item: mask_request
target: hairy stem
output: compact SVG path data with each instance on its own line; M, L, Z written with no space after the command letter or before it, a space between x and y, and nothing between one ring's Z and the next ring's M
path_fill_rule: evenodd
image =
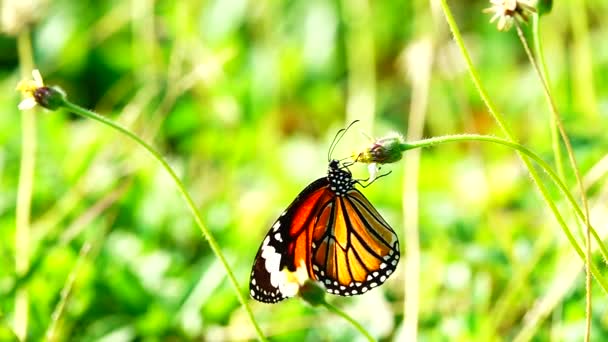
M442 9L447 22L453 34L456 43L464 59L471 78L482 99L486 105L489 111L503 132L511 142L515 141L514 136L506 124L503 115L498 112L481 83L480 79L462 39L462 36L446 0L440 0ZM533 167L529 159L520 154L535 184L538 188L544 200L551 210L562 230L567 237L572 235L562 216L559 212L555 203L551 198L547 189L541 181L537 172ZM591 233L598 244L603 257L608 261L608 251L604 245L596 231L590 226ZM580 219L585 221L585 216L578 206L575 201L570 203ZM572 245L575 249L579 245ZM571 243L574 241L569 239Z
M462 141L482 141L494 143L506 146L516 150L521 154L538 164L547 174L555 184L566 197L571 206L579 213L581 210L573 196L564 183L545 161L529 149L515 142L491 136L472 134L465 134L461 135L453 135L436 137L417 141L404 143L402 146L403 151L415 148L427 147L444 143ZM565 230L566 237L584 263L586 254L585 254L572 234L569 230ZM593 263L589 265L592 273L603 289L608 293L608 284ZM550 208L555 211L558 211L554 201L549 201ZM560 225L565 226L566 224L560 214ZM591 230L594 227L590 226Z
M191 212L195 221L204 237L206 238L213 252L222 264L227 274L239 301L247 313L253 325L260 340L265 341L266 339L253 315L253 313L240 289L237 281L218 244L204 224L193 200L190 196L185 187L175 172L159 152L128 129L117 123L94 112L85 109L70 102L65 99L64 107L71 112L102 123L116 130L132 139L141 146L154 157L171 177Z
M354 326L367 340L372 342L376 340L370 335L368 331L367 331L355 320L346 313L338 308L324 301L321 305L323 306L328 310L340 316L346 320Z
M587 270L586 273L586 326L585 341L589 342L590 338L592 306L592 295L591 297L592 283L591 274L589 270L591 262L591 248L590 215L587 197L574 152L569 138L566 132L557 109L555 102L551 94L548 83L540 69L534 57L531 52L524 34L518 21L515 21L516 30L526 53L535 71L541 82L544 93L552 114L553 120L557 126L565 146L568 157L581 193L581 199L584 212L584 220L586 228L585 240L586 248L586 256L585 261Z
M535 13L533 21L533 34L536 56L541 67L540 71L541 71L545 80L550 83L549 73L545 61L540 30L540 16ZM565 180L565 174L560 147L557 124L554 116L551 116L550 127L552 142L552 146L557 172L561 179Z

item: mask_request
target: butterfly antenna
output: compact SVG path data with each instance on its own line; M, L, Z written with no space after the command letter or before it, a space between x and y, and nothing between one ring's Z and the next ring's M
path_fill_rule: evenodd
M361 120L354 120L354 121L350 123L347 127L339 130L336 134L330 145L330 147L328 153L328 163L331 159L331 156L336 147L338 143L343 137L350 128L356 123L360 121Z
M339 142L338 136L346 129L340 129L336 134L333 139L329 149L327 158L328 162L331 160L331 155L333 152L335 145L336 143L337 145L337 139Z

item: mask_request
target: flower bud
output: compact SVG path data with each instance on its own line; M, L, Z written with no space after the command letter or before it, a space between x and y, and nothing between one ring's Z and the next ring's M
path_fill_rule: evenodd
M373 142L371 146L358 154L355 159L358 162L366 163L371 164L369 163L387 164L397 162L402 158L402 154L404 150L404 140L402 136L396 133L394 133L382 138L381 138Z
M44 86L36 89L33 94L34 98L39 105L47 109L52 110L56 110L64 104L66 95L61 89L57 87L52 87Z
M321 283L308 279L299 287L299 296L308 303L313 306L317 306L321 304L326 302L325 299L326 290Z

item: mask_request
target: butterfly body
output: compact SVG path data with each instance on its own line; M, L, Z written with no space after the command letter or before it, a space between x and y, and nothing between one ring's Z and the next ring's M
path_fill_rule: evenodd
M276 221L264 239L255 258L250 281L250 295L260 302L275 303L292 295L285 280L284 268L294 273L298 267L305 267L309 279L321 282L329 293L345 296L362 294L381 284L395 271L399 258L399 244L396 234L371 204L355 186L359 182L353 179L350 171L336 160L332 160L329 164L327 176L316 180L304 189Z

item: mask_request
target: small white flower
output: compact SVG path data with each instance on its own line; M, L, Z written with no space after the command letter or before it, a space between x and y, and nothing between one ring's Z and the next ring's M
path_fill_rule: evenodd
M376 178L377 174L379 170L378 164L374 162L368 164L369 180L369 182L373 182Z
M299 292L300 288L309 278L307 269L303 260L300 265L295 272L291 272L286 268L282 270L281 277L279 281L279 289L281 293L288 297L296 296Z
M44 87L43 79L38 69L33 69L32 74L33 80L21 80L18 84L16 89L21 92L24 98L18 105L19 110L26 110L34 108L36 106L37 102L34 95L36 90L39 88Z

